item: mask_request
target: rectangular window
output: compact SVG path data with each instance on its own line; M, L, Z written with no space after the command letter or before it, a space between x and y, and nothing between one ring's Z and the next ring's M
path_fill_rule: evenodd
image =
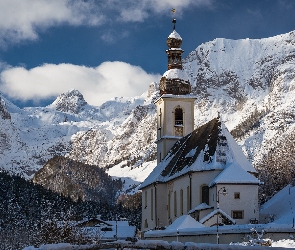
M232 211L232 218L235 219L243 219L244 217L244 211L242 210L238 210L236 211Z
M206 185L202 185L201 188L201 193L202 191L201 196L201 203L207 203L205 204L209 205L209 187Z
M153 189L151 189L151 220L153 220L153 214L154 210L153 212L154 208L154 204L153 195L154 197L153 193Z
M234 199L240 199L240 192L235 192L234 195Z
M175 190L174 192L174 214L176 218L177 216L177 194Z
M182 216L183 214L183 191L181 188L180 193L180 212Z

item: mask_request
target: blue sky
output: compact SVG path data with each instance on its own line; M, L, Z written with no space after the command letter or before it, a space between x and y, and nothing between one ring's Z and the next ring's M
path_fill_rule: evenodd
M172 17L171 8L176 8L177 25L176 29L183 39L184 57L200 44L220 37L232 39L255 38L263 38L285 33L295 30L295 1L289 0L106 0L0 0L0 92L19 107L48 105L61 93L73 88L77 89L82 93L89 104L98 105L115 96L133 96L142 94L147 88L150 82L159 80L160 76L166 71L167 61L165 52L166 46L165 42L172 29L171 21Z

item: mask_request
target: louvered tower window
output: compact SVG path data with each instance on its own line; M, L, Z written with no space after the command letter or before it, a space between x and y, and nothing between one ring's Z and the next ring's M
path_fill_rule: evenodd
M176 108L175 111L175 125L183 125L183 112L182 108Z

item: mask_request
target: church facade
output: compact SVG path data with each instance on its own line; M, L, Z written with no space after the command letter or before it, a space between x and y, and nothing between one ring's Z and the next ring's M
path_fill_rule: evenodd
M191 93L191 85L188 77L182 68L182 39L175 29L175 18L174 21L174 29L167 39L168 70L164 73L160 81L160 98L155 101L157 108L157 166L141 185L142 195L142 231L163 228L169 225L182 215L190 215L205 226L229 224L237 224L256 223L259 217L258 190L259 180L255 177L256 171L246 158L242 151L222 122L219 116L198 128L194 130L194 104L195 98Z

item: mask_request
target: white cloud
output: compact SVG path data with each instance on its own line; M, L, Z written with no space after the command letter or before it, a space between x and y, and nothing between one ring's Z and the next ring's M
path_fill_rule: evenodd
M104 1L88 0L0 0L0 47L4 47L8 44L15 44L25 40L37 40L39 31L50 27L64 24L71 25L100 25L108 22L112 23L117 21L132 22L140 22L145 20L152 15L162 13L166 14L170 13L171 8L176 8L180 16L184 8L199 6L211 6L213 0L123 0L108 0ZM107 36L105 39L109 39Z
M160 75L156 74L149 74L139 67L131 65L127 63L115 61L117 62L105 62L95 68L88 67L69 64L47 64L28 70L22 67L9 68L1 72L1 91L11 98L22 100L33 100L38 101L56 96L70 89L76 88L83 94L86 101L90 104L95 105L99 105L108 100L116 96L133 96L140 95L147 90L149 83L160 80Z
M103 23L104 18L105 18L103 14L99 12L99 8L94 1L68 0L10 0L2 0L0 3L0 46L4 46L8 43L17 43L23 40L34 40L38 38L38 31L50 27L66 23L72 25L97 25Z

